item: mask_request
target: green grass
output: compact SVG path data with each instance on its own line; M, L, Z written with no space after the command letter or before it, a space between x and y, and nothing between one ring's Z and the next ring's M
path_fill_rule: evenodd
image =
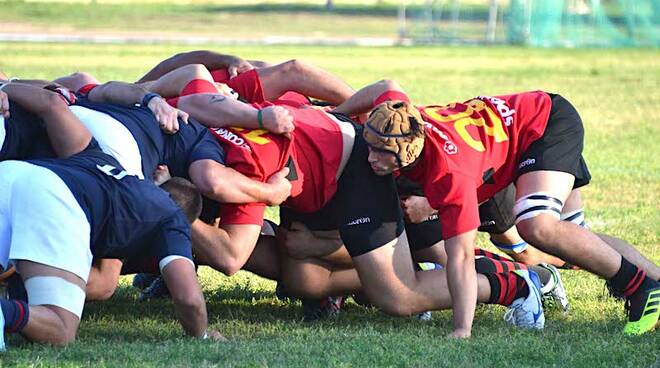
M230 338L228 343L203 342L182 338L180 327L174 322L172 307L166 302L136 303L136 293L125 285L109 303L93 303L87 306L77 342L63 349L22 345L12 336L10 350L0 358L0 366L300 366L457 366L520 367L524 366L641 367L659 366L660 333L632 338L620 335L624 322L623 305L603 296L603 282L584 272L563 272L574 309L568 317L548 311L545 331L538 334L508 329L502 320L503 307L479 307L471 340L455 342L444 337L451 329L451 312L436 312L431 323L389 317L351 303L337 320L315 324L300 323L300 304L279 302L271 295L275 284L243 272L229 279L205 268L201 273L212 325ZM218 51L280 62L295 57L310 61L339 74L355 87L384 77L398 80L417 103L440 103L485 94L495 94L534 89L559 92L573 102L582 115L586 129L585 155L593 175L593 183L584 190L587 218L595 230L619 236L632 242L655 262L660 263L660 216L658 195L660 191L660 67L658 50L539 50L520 48L447 47L403 48L233 47ZM127 46L0 43L0 70L21 77L51 78L76 70L91 71L102 79L134 80L160 60L185 48L174 46Z
M261 38L269 36L355 37L396 37L398 27L396 18L397 6L391 3L378 5L339 1L332 12L327 11L322 1L302 1L282 3L274 2L194 2L190 4L176 2L146 3L125 2L113 3L25 3L16 1L0 2L3 13L3 32L56 32L60 33L75 32L103 32L115 34L138 33L148 36L159 36L191 34L224 38Z

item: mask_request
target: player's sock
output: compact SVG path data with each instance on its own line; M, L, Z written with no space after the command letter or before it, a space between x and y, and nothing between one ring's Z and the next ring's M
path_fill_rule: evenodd
M491 295L488 301L488 304L496 304L508 306L515 300L522 297L527 297L529 294L529 290L524 279L512 272L508 272L506 273L496 273L484 274L488 279L491 289Z
M491 259L500 260L510 261L511 259L494 253L480 248L475 248L475 256L481 256L486 257Z
M622 258L620 268L614 276L608 280L608 283L615 296L624 297L628 297L635 293L642 285L647 277L646 276L646 272L642 270L635 265L631 263L623 257Z
M20 332L25 326L29 318L29 309L27 303L17 300L0 299L0 307L2 310L5 322L5 330L8 332Z
M537 265L533 265L528 267L529 270L534 271L538 275L543 287L544 286L547 285L551 280L553 276L550 270L544 267L541 267Z
M520 263L507 260L503 257L502 260L498 260L485 257L479 257L475 259L475 265L477 273L496 273L509 272L518 269L526 269L529 268L525 265Z
M522 240L518 243L513 244L507 243L503 243L495 241L491 239L491 243L497 248L501 251L509 254L516 253L520 253L526 250L530 246L526 241Z

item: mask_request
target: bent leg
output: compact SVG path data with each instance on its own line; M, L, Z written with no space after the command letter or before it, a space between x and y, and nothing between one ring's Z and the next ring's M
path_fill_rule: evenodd
M407 316L429 310L446 309L451 308L452 301L447 282L446 271L442 269L416 272L413 266L406 236L404 233L396 239L378 248L353 258L353 260L363 285L363 289L370 301L387 313L402 316ZM490 287L486 278L479 274L477 278L478 288L477 300L484 303L490 299Z
M536 246L543 251L549 253L598 275L609 279L617 273L621 264L621 256L594 234L579 226L567 221L560 221L559 214L564 203L572 190L574 176L567 173L555 171L533 171L520 176L516 184L516 201L517 225L520 235L528 242ZM538 200L528 197L541 192L544 199ZM547 208L540 210L535 208Z
M19 272L24 281L28 295L30 314L29 320L21 332L27 339L36 342L57 345L63 345L72 342L75 338L84 304L85 292L85 282L77 276L72 273L41 264L28 261L18 261L17 266Z
M354 90L338 77L333 75L328 72L309 64L294 59L271 67L261 68L257 70L262 86L265 100L272 100L277 98L288 91L293 91L311 97L326 101L334 105L339 105L353 94Z

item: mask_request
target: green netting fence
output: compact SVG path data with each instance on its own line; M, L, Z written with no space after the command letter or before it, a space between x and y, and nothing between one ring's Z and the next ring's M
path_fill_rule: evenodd
M418 42L463 43L505 43L547 47L626 47L639 46L656 47L660 46L660 0L511 0L507 1L485 0L481 1L438 0L426 2L424 7L409 10L406 15L405 35Z

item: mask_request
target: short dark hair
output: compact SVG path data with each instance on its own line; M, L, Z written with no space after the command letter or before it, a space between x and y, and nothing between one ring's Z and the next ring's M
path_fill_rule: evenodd
M202 208L202 199L201 195L193 183L183 178L177 177L173 177L160 186L162 189L169 193L172 199L183 212L191 224L196 219L197 219L201 212Z

